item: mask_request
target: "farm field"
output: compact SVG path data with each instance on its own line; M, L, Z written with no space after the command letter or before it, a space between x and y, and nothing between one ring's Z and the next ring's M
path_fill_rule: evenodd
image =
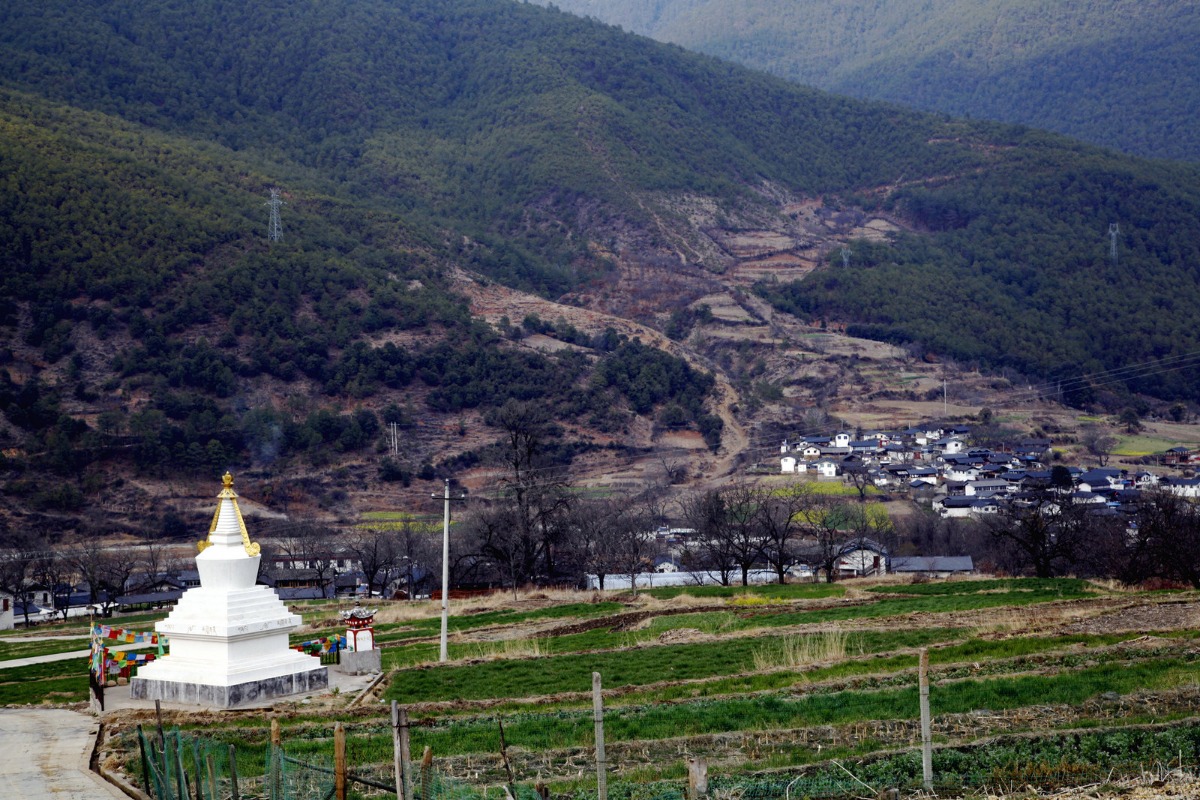
M285 752L300 761L328 761L334 720L344 723L354 773L389 781L393 746L388 707L393 699L409 711L414 756L430 747L435 771L469 796L503 797L501 786L511 782L521 800L541 781L553 797L595 798L592 672L603 676L609 797L637 799L684 796L688 758L707 760L710 792L716 797L872 797L892 787L908 796L921 790L917 674L919 648L929 651L935 786L939 796L986 796L1084 785L1117 789L1153 770L1194 772L1200 764L1200 596L1193 592L1137 592L1080 580L987 579L918 583L896 582L651 590L638 593L538 593L463 601L453 606L450 664L436 664L437 610L432 604L386 604L378 615L387 678L363 702L336 696L278 704L273 713L180 713L167 716L186 733L237 746L240 774L261 773L272 716L280 722ZM145 712L121 712L108 718L109 748L132 776L140 769L132 728L154 724ZM334 632L318 608L300 639Z

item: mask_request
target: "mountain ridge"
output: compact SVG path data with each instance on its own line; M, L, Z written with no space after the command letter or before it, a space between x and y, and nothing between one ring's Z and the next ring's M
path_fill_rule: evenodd
M1200 58L1192 45L1200 33L1200 10L1185 0L1148 4L1125 0L1099 0L1054 4L1017 0L882 3L872 0L835 4L765 0L732 3L727 0L564 0L554 5L651 37L744 64L826 90L961 116L1002 120L1048 129L1144 156L1200 161L1200 142L1186 123L1200 104Z
M155 6L53 0L46 15L22 6L0 9L1 290L9 313L0 317L0 405L6 493L25 508L78 511L116 488L119 469L161 480L172 468L191 476L237 466L265 484L300 463L325 470L313 502L350 512L356 494L470 471L487 455L493 411L509 400L538 403L560 419L563 461L592 459L598 474L651 473L645 462L667 442L684 441L691 478L709 480L755 456L739 431L873 385L863 396L907 392L884 381L850 381L861 361L897 357L898 347L827 339L821 328L851 329L947 358L1039 377L1197 351L1193 271L1200 213L1193 168L1140 161L1018 126L966 122L826 94L531 5L462 0L307 4L167 0ZM453 276L461 273L631 321L627 338L556 319L473 315ZM1194 401L1198 377L1171 373L1074 400L1110 407L1148 389L1161 401ZM1143 293L1110 281L1103 230L1121 220L1123 269L1148 278ZM266 189L284 189L283 242L266 241ZM682 359L636 342L637 329L669 332ZM388 452L382 430L394 423L413 443L403 454ZM304 78L274 97L271 88L293 67ZM931 328L930 297L954 324ZM1094 341L1076 330L1081 319L1097 320ZM789 309L809 326L771 321Z

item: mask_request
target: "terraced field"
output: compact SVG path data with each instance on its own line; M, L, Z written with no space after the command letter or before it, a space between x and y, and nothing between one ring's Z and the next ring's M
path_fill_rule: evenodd
M462 781L469 794L512 781L521 795L541 780L554 796L595 797L591 675L603 675L610 797L678 797L684 791L688 758L707 759L712 792L763 797L864 796L894 787L907 794L920 787L917 665L919 648L930 650L935 780L940 796L981 795L1020 788L1116 783L1156 766L1193 769L1200 763L1199 596L1193 593L1131 592L1077 580L1004 579L947 582L813 585L647 591L636 597L612 593L495 598L454 609L449 664L436 664L437 609L402 604L381 609L379 630L389 675L373 695L356 705L341 697L277 706L286 749L297 759L327 756L333 719L346 723L356 773L387 778L393 752L386 704L397 699L412 715L412 752L431 747L438 774ZM260 769L270 721L259 714L178 715L177 723L255 754L244 769ZM129 712L109 723L117 744L124 742L129 771L136 775L136 748L122 732L149 718ZM320 635L323 613L317 612L305 637ZM508 767L500 759L502 724Z

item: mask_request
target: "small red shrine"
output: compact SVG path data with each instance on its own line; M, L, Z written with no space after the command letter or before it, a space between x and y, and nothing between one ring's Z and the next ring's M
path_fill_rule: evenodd
M375 650L375 643L373 621L377 609L366 609L356 604L353 609L339 612L347 627L346 637L348 650L355 652Z

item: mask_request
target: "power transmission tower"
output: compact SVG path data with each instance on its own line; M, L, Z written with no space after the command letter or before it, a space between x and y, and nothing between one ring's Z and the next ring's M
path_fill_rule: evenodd
M852 251L847 247L841 247L841 255L843 266L844 268L849 267L850 262L850 258Z
M270 241L281 241L283 236L280 213L280 208L283 203L280 197L280 190L273 188L270 191L270 199L266 204L270 209L270 215L268 233L268 237Z
M1120 234L1119 225L1116 223L1111 223L1109 228L1110 246L1110 258L1115 267L1118 262L1118 238Z

